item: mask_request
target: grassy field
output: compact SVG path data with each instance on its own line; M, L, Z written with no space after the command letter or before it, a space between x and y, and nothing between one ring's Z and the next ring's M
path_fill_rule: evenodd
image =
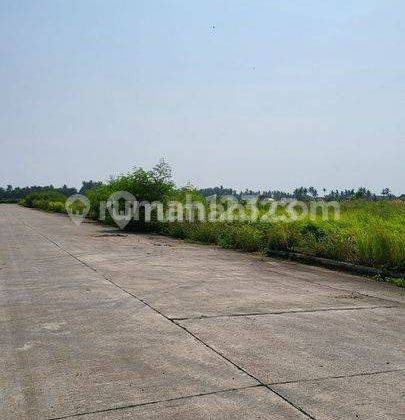
M200 223L175 223L167 224L161 227L163 234L205 243L213 243L226 248L233 248L248 251L263 251L267 249L300 252L307 254L374 267L405 271L405 205L401 202L397 203L386 201L374 202L353 201L341 203L341 216L339 220L324 221L319 217L313 220L308 217L298 221L284 222L250 222L212 223L208 222Z
M312 219L308 217L293 221L270 221L194 222L132 222L125 228L134 231L150 231L188 240L217 245L226 248L238 249L250 252L269 249L298 252L372 267L405 272L405 203L401 201L384 200L374 201L352 200L340 202L341 212L339 220L322 220L320 215ZM98 219L100 202L105 201L114 191L128 191L135 195L138 200L161 201L165 203L173 199L184 201L186 194L192 194L194 199L208 206L207 202L196 191L178 189L168 180L168 176L159 169L147 172L141 169L120 177L101 187L88 191L87 195L91 204L89 218ZM66 198L54 192L48 194L43 192L25 198L22 203L26 206L40 208L48 211L65 212L64 205ZM106 223L115 224L107 212Z

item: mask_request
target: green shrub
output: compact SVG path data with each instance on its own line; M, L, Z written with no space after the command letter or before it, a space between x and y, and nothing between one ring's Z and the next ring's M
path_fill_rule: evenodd
M100 219L100 204L107 201L112 194L119 191L129 192L135 197L138 202L146 201L152 203L158 201L166 204L169 200L174 198L176 193L175 187L171 180L171 171L169 166L162 160L150 171L146 171L141 168L135 169L129 173L110 180L108 183L100 187L89 190L86 194L90 201L90 206L89 217L96 219ZM161 229L156 223L145 223L143 210L141 208L139 220L130 222L126 227L127 230L141 231ZM115 224L108 211L105 214L106 218L105 222L109 224ZM156 222L156 216L153 212L152 220Z
M47 210L50 211L61 213L66 213L65 204L61 202L57 202L49 201Z
M22 200L22 204L28 207L35 207L47 209L43 207L47 207L45 203L50 201L54 202L58 202L65 203L66 199L66 196L59 192L54 190L50 190L46 191L43 191L32 193L28 195ZM36 206L35 203L33 203L36 202Z

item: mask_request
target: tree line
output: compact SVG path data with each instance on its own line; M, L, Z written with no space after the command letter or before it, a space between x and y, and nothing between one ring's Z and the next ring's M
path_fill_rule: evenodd
M89 190L97 187L102 185L102 182L89 180L91 181L82 181L82 187L78 190L74 187L68 187L66 184L59 188L52 185L44 186L37 186L39 185L20 187L13 187L12 185L8 185L4 188L0 186L0 200L5 201L18 201L30 194L45 191L55 191L60 193L67 197L68 197L76 193L84 193Z
M398 199L405 200L405 194L395 196L388 187L384 188L379 195L362 186L358 189L332 190L327 192L326 188L323 188L321 194L313 186L305 187L301 186L294 189L292 193L279 190L254 190L248 189L237 191L234 189L220 186L215 187L199 189L198 192L205 197L216 196L218 197L231 196L238 198L253 196L263 199L270 198L275 200L288 199L295 199L303 201L314 200L320 198L330 201L340 201L356 199L362 199L371 201L381 199Z
M375 194L365 187L361 187L357 189L333 190L328 192L324 187L321 193L314 187L296 187L293 192L288 192L280 190L257 190L247 189L239 191L222 185L218 187L201 188L197 190L203 197L218 196L216 197L232 196L240 199L245 197L254 196L262 199L269 198L276 200L286 199L311 200L321 198L332 201L341 201L355 199L376 200L384 198L389 199L398 199L405 200L405 194L395 196L388 187L383 189L380 194ZM80 189L64 185L61 187L54 187L53 185L43 186L37 186L15 187L8 185L4 188L0 186L0 201L19 201L31 193L45 191L54 191L59 192L68 198L71 194L79 193L84 194L85 192L104 184L99 181L88 180L90 181L83 181Z

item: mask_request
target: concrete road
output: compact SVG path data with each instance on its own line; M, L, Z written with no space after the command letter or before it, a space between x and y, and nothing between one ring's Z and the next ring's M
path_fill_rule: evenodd
M66 216L46 213L13 205L0 205L0 335L1 353L0 376L0 419L128 419L132 418L159 419L401 419L405 414L404 297L403 290L362 278L312 267L150 235L127 234L93 223L76 226Z

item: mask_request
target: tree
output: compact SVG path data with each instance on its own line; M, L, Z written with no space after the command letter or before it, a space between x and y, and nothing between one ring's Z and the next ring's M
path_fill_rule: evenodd
M95 181L91 180L89 181L84 181L82 182L82 186L79 191L80 194L84 194L88 191L95 188L101 187L104 184L100 181Z
M375 198L375 195L372 194L370 190L369 190L364 187L360 187L354 195L354 198L357 199L362 199L371 200Z
M214 196L214 195L218 197L228 196L233 195L231 196L236 196L237 194L236 190L232 189L233 188L228 188L221 185L220 187L215 187L199 189L198 191L202 196L207 197Z
M154 167L150 173L153 179L158 182L171 182L172 178L172 170L169 164L162 158L161 158L157 164Z
M71 196L72 195L77 193L77 192L76 188L72 187L68 187L65 183L61 188L56 189L60 192L67 197Z
M317 190L313 187L312 186L308 188L308 191L314 199L316 199L318 195L318 194Z
M391 193L390 188L387 187L383 189L381 194L385 197L389 198L391 195Z
M308 197L307 192L308 194L308 189L304 187L301 186L301 187L295 189L293 193L294 197L298 200L303 200L308 199Z

